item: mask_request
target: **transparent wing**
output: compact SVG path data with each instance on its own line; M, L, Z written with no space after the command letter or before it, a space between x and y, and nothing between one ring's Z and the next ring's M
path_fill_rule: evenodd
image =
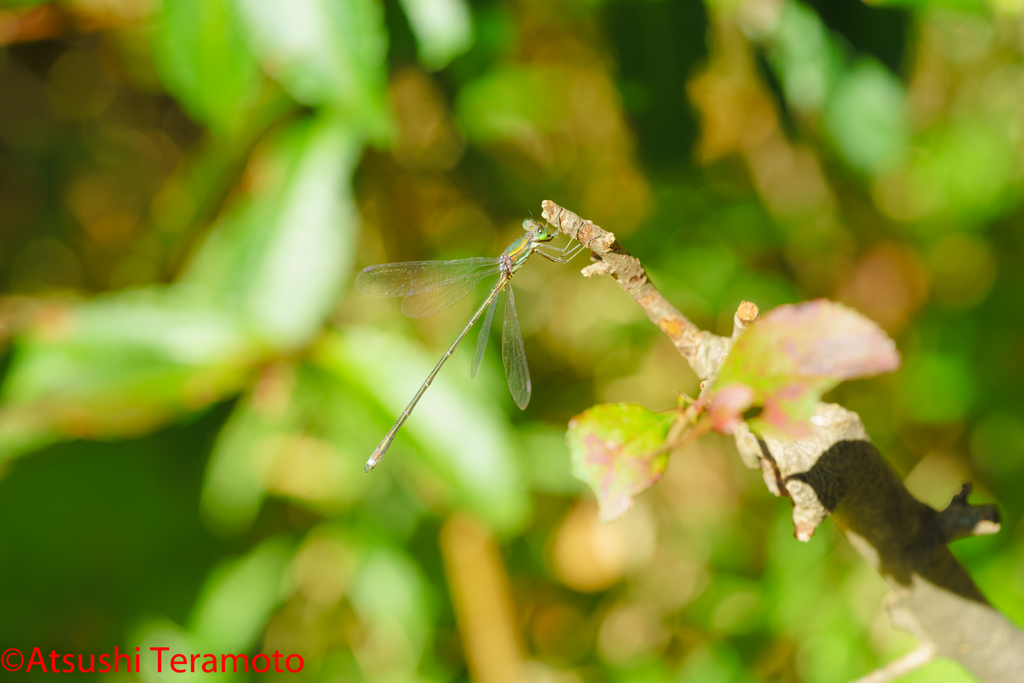
M484 355L490 331L498 300L498 295L495 294L493 300L489 306L482 325L479 332L475 352L471 369L471 377L475 377L477 371Z
M405 296L430 289L435 289L453 281L459 281L465 278L474 278L478 281L490 274L496 274L500 269L498 258L472 258L448 261L421 261L383 264L370 266L364 269L356 276L355 283L358 290L369 295L390 297Z
M516 405L521 409L525 409L529 402L531 393L531 384L524 346L515 305L512 288L510 284L506 289L507 297L504 314L504 322L502 340L502 356L508 385Z
M494 273L482 272L467 275L432 286L427 287L407 294L403 300L401 309L404 314L413 318L430 316L446 309L465 297L480 281L484 277Z
M496 274L501 270L498 258L470 258L451 261L426 261L383 264L367 267L357 275L355 282L357 289L364 293L376 296L403 296L402 312L411 317L426 317L444 310L463 298L485 277Z

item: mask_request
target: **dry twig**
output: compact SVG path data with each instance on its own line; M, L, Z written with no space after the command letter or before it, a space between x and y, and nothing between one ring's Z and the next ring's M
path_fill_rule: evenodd
M804 439L758 438L743 425L733 433L741 456L748 466L761 469L766 485L774 494L791 497L796 538L808 542L819 524L829 515L866 561L880 573L894 593L888 607L894 624L917 635L923 649L878 671L895 670L919 660L926 651L958 661L985 683L1020 683L1024 669L1024 634L988 603L946 544L967 535L994 533L1000 526L995 506L970 506L966 499L971 487L965 486L942 513L916 500L871 442L858 415L835 404L819 403L812 419L812 435ZM544 219L591 250L594 262L582 270L585 276L610 274L641 307L651 321L669 337L700 378L712 383L734 340L758 315L757 307L745 301L735 315L733 336L724 338L699 329L658 292L639 261L618 244L614 235L552 202L542 202ZM886 681L869 676L861 681Z

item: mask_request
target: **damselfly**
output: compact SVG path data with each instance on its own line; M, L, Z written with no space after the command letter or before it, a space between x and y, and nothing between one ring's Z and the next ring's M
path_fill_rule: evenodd
M500 275L487 297L433 369L401 415L384 437L365 465L364 472L372 470L385 454L400 429L443 365L479 318L486 313L477 341L471 372L474 377L481 362L500 293L507 290L502 339L502 358L508 385L515 402L520 409L525 409L530 399L531 385L523 341L510 282L512 277L534 252L552 261L563 263L570 261L583 247L582 243L572 246L572 241L559 250L549 244L557 234L531 218L522 222L526 234L516 240L498 258L472 258L448 261L424 261L382 264L367 267L356 276L355 285L361 292L376 296L403 297L402 312L411 317L425 317L446 309L462 299L486 276Z

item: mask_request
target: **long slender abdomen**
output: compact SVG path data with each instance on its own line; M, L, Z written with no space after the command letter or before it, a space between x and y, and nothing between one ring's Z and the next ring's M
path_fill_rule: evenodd
M489 295L477 310L420 387L418 391L380 443L371 456L364 467L364 472L369 472L379 463L390 446L398 432L438 373L443 365L454 352L457 346L490 304L498 295L508 282L507 276L503 275L492 289Z

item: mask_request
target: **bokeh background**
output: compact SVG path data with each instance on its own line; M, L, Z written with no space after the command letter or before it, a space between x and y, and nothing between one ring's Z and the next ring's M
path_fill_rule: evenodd
M589 492L570 476L564 433L569 418L598 402L630 401L666 410L680 391L696 394L696 379L669 343L610 279L581 279L578 267L531 261L515 278L534 390L526 412L511 403L494 338L479 378L468 379L472 340L451 359L376 472L362 474L365 459L485 292L429 319L405 320L396 301L363 296L350 286L357 269L376 262L498 255L547 197L612 231L644 263L666 296L703 328L727 334L740 299L762 307L824 296L858 307L895 337L906 361L895 375L841 386L830 398L860 412L876 443L920 499L942 507L965 479L1005 512L1002 532L953 546L992 603L1024 624L1024 205L1024 3L1020 0L678 0L67 0L3 3L0 20L0 646L84 654L163 645L184 652L299 652L306 660L301 681L777 682L842 683L915 647L884 615L885 587L827 523L807 545L793 540L788 502L770 497L757 473L743 469L729 441L712 436L675 455L664 479L620 523L601 525ZM940 661L902 680L948 683L973 680L955 665ZM143 675L82 676L102 681L161 681L148 664Z

